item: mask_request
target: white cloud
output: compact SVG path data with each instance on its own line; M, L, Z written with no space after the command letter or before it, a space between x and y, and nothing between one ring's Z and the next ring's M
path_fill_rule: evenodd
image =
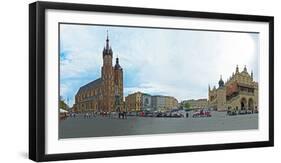
M237 64L240 66L240 71L246 64L248 68L257 71L257 65L253 65L252 62L259 55L256 51L257 42L252 38L250 34L242 33L202 32L190 31L186 33L182 32L176 36L170 36L172 34L163 32L159 35L158 33L143 35L134 39L129 46L133 47L137 46L134 51L128 58L130 64L134 64L139 70L137 78L139 79L140 83L154 85L150 89L139 87L133 88L149 92L157 92L156 89L161 92L167 92L181 100L188 98L206 98L207 94L208 84L214 85L218 82L220 74L222 74L225 80L234 72Z

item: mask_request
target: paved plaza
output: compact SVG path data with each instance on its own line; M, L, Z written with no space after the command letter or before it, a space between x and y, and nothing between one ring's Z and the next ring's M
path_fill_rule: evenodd
M242 130L251 129L258 129L258 114L252 114L232 116L228 116L223 112L214 112L212 117L198 118L167 118L145 117L129 117L126 119L119 119L116 117L103 117L99 116L88 118L84 118L84 116L80 115L73 118L68 118L64 120L60 121L59 128L59 138L71 138L90 137L113 136L136 135L154 134L173 133L195 132L212 131Z

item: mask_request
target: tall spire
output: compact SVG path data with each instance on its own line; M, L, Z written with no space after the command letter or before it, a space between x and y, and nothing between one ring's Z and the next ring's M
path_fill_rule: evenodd
M107 29L107 33L106 44L106 49L109 49L109 42L108 31Z
M103 54L104 56L107 55L111 55L111 57L113 53L111 48L109 44L109 40L108 31L107 29L106 43L106 45L103 50Z

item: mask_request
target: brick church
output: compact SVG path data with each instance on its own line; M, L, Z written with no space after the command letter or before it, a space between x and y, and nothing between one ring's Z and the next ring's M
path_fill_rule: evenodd
M114 67L112 63L113 56L113 52L111 47L109 43L108 33L107 35L106 44L103 50L103 64L101 68L101 77L79 88L78 92L75 96L75 103L73 109L77 112L108 112L123 111L124 107L123 96L123 70L119 64L119 60L117 56L116 61Z

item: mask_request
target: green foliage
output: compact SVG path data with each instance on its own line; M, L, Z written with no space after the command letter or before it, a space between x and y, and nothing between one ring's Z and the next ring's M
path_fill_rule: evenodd
M60 98L59 104L59 108L66 110L69 108L68 106L62 98Z
M190 103L185 103L184 106L185 108L190 109L191 106Z

